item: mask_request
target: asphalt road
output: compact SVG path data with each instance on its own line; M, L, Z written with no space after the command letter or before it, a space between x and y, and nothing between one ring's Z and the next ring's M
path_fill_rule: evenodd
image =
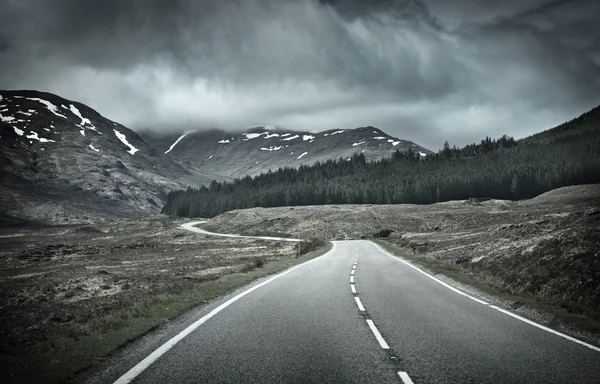
M369 241L341 241L329 253L280 276L255 284L252 291L240 297L238 291L195 323L178 342L154 353L152 358L132 367L138 361L117 367L119 382L152 383L400 383L600 383L600 349L580 344L518 319L487 304L457 292L383 251Z

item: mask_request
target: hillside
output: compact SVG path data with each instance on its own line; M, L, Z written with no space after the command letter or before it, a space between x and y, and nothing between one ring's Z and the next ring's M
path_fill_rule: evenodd
M215 129L207 131L178 134L161 134L150 132L141 132L142 137L158 150L173 158L195 166L207 173L221 175L227 177L237 177L252 176L279 168L289 167L296 168L302 165L311 165L318 161L323 162L330 159L349 158L356 153L362 153L368 161L375 161L389 156L397 150L404 152L409 149L424 156L433 152L410 141L396 138L374 127L364 127L353 129L340 129L317 132L295 131L265 126L259 126L240 133L233 133Z
M138 217L159 212L169 191L193 185L197 186L212 180L216 176L204 174L191 167L183 166L145 143L141 137L126 127L102 116L88 106L50 94L34 91L0 91L0 222L8 225L23 224L29 220L46 223L64 223L85 222L123 217Z
M391 158L369 163L363 154L353 156L350 160L332 161L294 169L288 168L250 178L237 179L233 182L213 183L208 187L171 192L162 212L174 215L211 217L220 213L239 208L335 204L387 204L410 203L423 204L472 198L521 199L530 198L555 188L571 185L600 182L600 121L596 112L592 111L579 118L586 124L571 124L566 131L563 126L546 132L540 137L518 141L506 136L496 140L487 138L479 144L472 144L460 149L447 146L439 153L423 156L412 151L395 153Z

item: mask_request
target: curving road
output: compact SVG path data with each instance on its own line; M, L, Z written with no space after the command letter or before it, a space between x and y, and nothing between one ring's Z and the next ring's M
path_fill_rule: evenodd
M384 251L370 241L340 241L326 254L225 297L215 306L203 309L197 317L142 360L121 362L114 367L104 382L127 383L255 383L589 383L600 383L600 348L558 333L463 293ZM191 223L182 227L206 234Z

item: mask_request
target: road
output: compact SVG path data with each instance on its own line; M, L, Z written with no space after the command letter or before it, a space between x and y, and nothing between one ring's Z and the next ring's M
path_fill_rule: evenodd
M600 383L600 349L515 317L510 313L458 291L384 251L370 241L339 241L327 254L226 297L216 307L207 309L188 326L143 360L121 365L113 370L119 379L115 383L235 383L239 382L288 383Z

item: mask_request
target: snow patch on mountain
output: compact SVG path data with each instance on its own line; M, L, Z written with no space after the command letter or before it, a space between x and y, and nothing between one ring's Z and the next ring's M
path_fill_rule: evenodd
M312 140L316 137L315 136L309 135L303 135L303 141L307 141Z
M96 152L99 152L99 149L98 149L93 146L94 145L90 143L89 146L89 148Z
M167 154L172 151L177 144L184 138L189 134L187 133L186 133L181 136L172 144L168 150L163 153L166 154Z
M11 116L3 116L1 113L0 116L0 120L7 123L12 121L16 119L15 118Z
M218 141L219 144L223 144L230 143L230 140L222 140Z
M279 150L283 148L283 146L275 146L277 147L272 146L267 148L265 147L260 148L261 151L275 151Z
M427 154L419 151L419 155L423 157L427 156Z
M357 142L358 143L353 143L352 146L356 146L361 145L365 143L364 139L363 141Z
M242 134L246 137L244 140L248 140L253 139L259 137L263 135L269 135L269 132L263 132L261 133L246 133Z
M386 140L389 142L387 143L391 143L394 146L396 146L402 142L400 141L395 141L391 139Z
M340 130L336 131L330 134L332 136L338 134L343 133L346 131L344 130Z
M301 159L303 157L307 154L309 153L307 152L302 153L299 157L298 155L297 159Z
M82 120L80 124L77 124L82 127L86 125L90 125L87 128L91 129L95 131L96 131L96 128L91 122L88 118L84 118L81 114L79 110L73 105L71 104L69 109L71 112ZM65 106L62 107L66 108Z
M300 137L299 135L293 135L295 136L291 136L281 140L285 141L288 141L296 139Z
M373 137L374 140L382 140L386 138L386 137L379 136L377 137Z
M129 143L125 135L115 129L113 129L115 134L120 141L124 144L130 148L127 152L133 155L139 150Z
M16 134L20 136L23 136L24 135L24 131L13 126L13 128Z
M44 143L49 142L54 142L56 141L44 138L39 137L37 132L31 131L30 130L31 134L26 136L26 138L34 140L37 140Z
M41 103L46 106L47 109L57 116L67 119L67 117L59 113L58 114L58 109L55 105L48 101L43 99L37 98L27 98L28 100L37 101Z

